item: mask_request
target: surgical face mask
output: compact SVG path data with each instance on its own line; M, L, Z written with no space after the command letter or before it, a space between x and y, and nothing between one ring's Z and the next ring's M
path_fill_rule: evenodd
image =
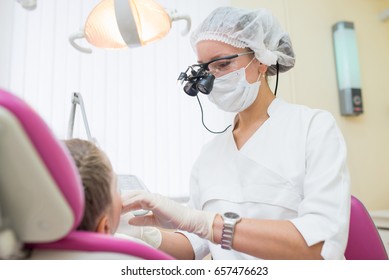
M247 67L251 64L253 60L245 67L240 69L233 72L227 74L219 78L216 78L214 83L213 88L209 96L209 100L213 103L220 109L227 112L239 112L243 111L253 104L258 94L259 89L260 85L260 81L261 73L256 82L251 84L247 82L245 71Z

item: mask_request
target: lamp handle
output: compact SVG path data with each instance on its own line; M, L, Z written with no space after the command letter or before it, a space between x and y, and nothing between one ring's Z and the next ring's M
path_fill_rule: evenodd
M76 32L69 36L69 41L72 46L76 49L82 52L90 54L91 52L92 54L92 49L88 48L82 47L75 42L75 40L80 39L86 38L85 37L85 33L81 30L77 32Z
M191 18L189 15L183 14L178 14L176 10L172 10L174 11L169 11L169 14L172 21L184 20L186 21L186 25L185 29L181 32L182 37L183 36L188 34L191 28Z

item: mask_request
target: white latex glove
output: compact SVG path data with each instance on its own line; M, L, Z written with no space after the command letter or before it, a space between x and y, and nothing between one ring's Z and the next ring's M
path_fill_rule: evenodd
M179 229L185 231L194 233L201 237L212 241L212 228L216 213L196 210L184 206L159 194L155 194L144 191L134 191L123 196L122 195L123 206L122 211L124 212L141 209L144 209L152 211L152 213L144 216L137 216L130 219L129 224L143 226L154 226L169 229Z
M162 236L160 230L155 227L148 227L131 225L127 222L135 216L129 212L121 215L119 224L118 228L116 232L122 234L135 238L139 239L145 242L151 246L158 249L161 244Z

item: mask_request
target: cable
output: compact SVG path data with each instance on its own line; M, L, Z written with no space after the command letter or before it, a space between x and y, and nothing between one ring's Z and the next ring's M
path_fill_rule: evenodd
M277 60L276 67L276 82L274 94L276 97L278 87L278 83L279 71L279 64Z
M214 134L220 134L225 132L231 125L227 126L223 131L215 132L211 130L205 125L204 120L204 115L202 106L199 98L197 94L196 97L198 101L200 107L201 113L201 117L203 126L210 132Z

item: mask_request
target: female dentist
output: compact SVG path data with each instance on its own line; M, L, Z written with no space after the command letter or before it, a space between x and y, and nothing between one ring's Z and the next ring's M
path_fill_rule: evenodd
M269 87L267 77L286 71L293 67L295 60L290 39L269 11L262 9L252 11L230 7L221 7L212 12L191 35L191 42L197 54L199 63L207 63L209 72L216 77L209 99L224 111L237 112L233 126L224 133L217 135L211 142L204 146L193 168L190 181L190 199L188 208L160 195L141 192L135 192L123 198L123 212L142 208L153 211L150 215L134 217L128 221L133 225L175 229L179 231L164 231L154 236L156 247L179 259L201 259L210 253L213 259L343 259L348 237L350 202L349 178L346 162L346 145L333 117L328 112L288 103L275 95Z

